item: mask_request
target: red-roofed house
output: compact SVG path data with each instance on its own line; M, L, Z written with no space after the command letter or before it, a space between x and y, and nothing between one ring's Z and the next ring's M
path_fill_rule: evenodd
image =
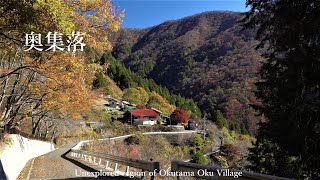
M126 122L131 124L138 125L153 125L157 123L157 117L160 117L160 113L152 109L135 109L133 110L129 110L124 114L124 118Z

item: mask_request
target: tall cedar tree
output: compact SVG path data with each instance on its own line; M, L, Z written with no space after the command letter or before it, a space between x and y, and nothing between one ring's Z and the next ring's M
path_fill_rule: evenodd
M303 175L314 179L320 179L320 120L320 50L320 2L307 0L247 0L247 5L251 8L250 11L245 13L245 17L242 21L245 28L258 28L256 38L261 41L260 45L256 48L264 48L266 61L263 65L260 72L262 79L257 85L256 95L263 101L263 105L257 109L268 118L267 122L261 125L256 145L251 151L249 158L252 163L252 170L265 173L296 178L300 179Z
M170 115L171 120L173 124L184 123L184 124L188 123L188 119L187 112L183 110L177 109Z

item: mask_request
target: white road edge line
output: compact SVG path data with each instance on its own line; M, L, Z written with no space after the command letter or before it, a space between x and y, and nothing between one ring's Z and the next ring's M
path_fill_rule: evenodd
M25 180L29 180L30 178L31 173L33 166L35 158L33 158L31 164L28 174L27 179Z

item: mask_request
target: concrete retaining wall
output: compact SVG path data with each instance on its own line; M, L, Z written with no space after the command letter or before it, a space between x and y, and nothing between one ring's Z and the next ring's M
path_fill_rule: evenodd
M119 137L106 138L94 140L87 140L81 141L75 145L72 149L73 150L81 150L82 146L86 145L84 144L89 144L94 142L95 141L112 141L120 139L125 139L132 136L132 134L128 134L130 135L118 136ZM170 132L146 132L142 134L147 135L178 135L189 134L193 134L197 133L197 131L187 130L186 131Z
M19 175L21 171L29 160L38 156L40 156L54 150L54 147L52 143L35 140L31 140L23 137L19 135L15 135L11 134L13 135L9 135L11 142L0 155L0 164L2 164L4 174L0 175L0 177L5 177L10 180L15 180Z

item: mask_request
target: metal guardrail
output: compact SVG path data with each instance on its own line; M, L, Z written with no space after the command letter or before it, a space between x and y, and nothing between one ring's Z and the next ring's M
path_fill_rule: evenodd
M246 171L230 169L223 168L216 166L203 165L199 164L175 160L171 162L171 173L172 171L179 180L184 174L188 174L193 173L193 177L197 179L229 179L250 180L291 180L287 178L280 177L257 173ZM135 159L116 156L107 154L84 151L80 150L81 146L87 143L93 142L93 140L89 140L85 141L80 142L70 150L71 155L73 158L77 158L83 160L92 164L105 167L105 169L112 169L115 173L118 168L118 164L127 166L127 167L123 175L128 177L129 169L130 167L144 171L159 173L160 171L160 163L158 162L147 161ZM128 135L124 136L116 137L114 138L98 139L98 141L107 140L113 140L125 138L132 136L133 135ZM167 133L169 132L163 133L153 132L148 134L170 134L173 132ZM115 166L111 168L111 163L115 163ZM182 175L181 177L177 176L177 173ZM190 179L190 176L186 175L187 179ZM218 150L210 153L214 153L220 151ZM155 174L150 178L153 179ZM191 133L190 132L183 132L185 133Z
M189 173L192 172L197 179L233 179L235 178L241 180L291 180L288 178L286 178L274 176L263 174L246 171L242 171L238 170L221 168L222 167L203 165L199 164L180 161L172 161L171 164L171 172ZM178 180L181 177L177 177ZM234 176L236 175L237 177Z
M79 150L71 149L70 153L71 157L80 159L88 162L98 166L104 166L106 170L111 168L110 164L112 163L111 162L115 164L116 165L112 168L115 173L118 169L118 164L126 166L126 170L124 174L124 176L129 176L129 167L133 168L140 169L143 171L147 171L152 172L159 173L160 169L160 163L156 162L141 160L129 158L106 154L91 152ZM152 175L151 179L155 178Z

